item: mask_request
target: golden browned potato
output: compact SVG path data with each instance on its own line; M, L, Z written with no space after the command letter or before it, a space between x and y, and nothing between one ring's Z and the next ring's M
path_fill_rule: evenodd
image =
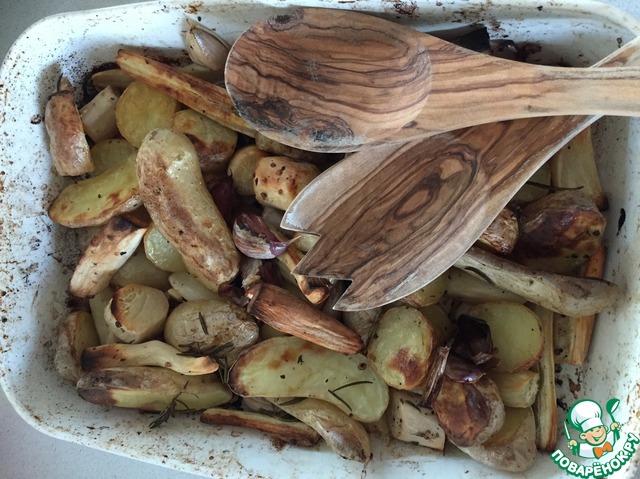
M130 343L141 343L154 338L162 332L169 308L168 300L161 290L141 285L129 284L115 291L105 310L105 319L111 330L121 342Z
M188 271L194 274L216 292L219 285L235 278L239 271L240 255L235 247L230 230L208 191L201 173L198 156L193 145L185 135L168 129L159 129L153 131L146 137L137 154L137 172L140 188L140 193L145 206L159 231L181 254Z
M396 389L409 390L416 388L424 381L428 372L433 351L436 344L436 339L434 332L426 318L416 309L405 305L387 310L381 317L368 346L367 356L372 366L388 385Z
M77 176L93 171L94 166L91 158L89 146L86 139L80 115L76 105L72 86L66 78L60 77L56 91L49 100L45 108L44 124L49 137L49 149L54 167L60 176Z
M282 156L263 157L257 162L254 172L254 191L256 199L263 205L271 206L285 211L289 205L304 187L320 174L319 169L313 164L294 161Z
M134 153L126 159L112 166L97 176L82 180L68 186L56 197L49 209L49 215L52 220L64 226L72 228L101 225L117 215L132 211L138 208L141 204L136 173L136 157Z
M133 81L126 88L118 100L115 109L115 116L118 129L121 135L135 147L140 147L142 141L150 131L157 128L168 127L174 114L180 108L180 104L174 99L140 81Z
M374 422L381 418L387 407L389 398L388 387L369 365L366 357L360 354L344 355L292 336L270 338L254 345L240 357L231 370L229 384L233 391L244 397L311 397L328 401L357 420L365 422Z
M548 195L526 206L523 210L520 218L521 234L514 252L523 263L534 268L561 273L567 273L588 260L597 250L601 244L607 219L599 210L594 200L581 190L563 190Z
M143 366L102 369L87 373L81 377L76 386L79 395L86 401L99 405L138 409L144 411L162 412L174 402L175 410L199 410L217 406L228 402L234 397L228 387L219 380L215 374L210 374L195 376L186 376L166 368Z

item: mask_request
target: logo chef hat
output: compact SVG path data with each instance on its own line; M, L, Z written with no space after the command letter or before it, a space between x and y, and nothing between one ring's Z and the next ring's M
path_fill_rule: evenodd
M602 413L602 409L597 402L586 399L577 402L569 409L569 419L572 427L577 430L582 431L583 433L595 427L604 426L604 425L601 419Z

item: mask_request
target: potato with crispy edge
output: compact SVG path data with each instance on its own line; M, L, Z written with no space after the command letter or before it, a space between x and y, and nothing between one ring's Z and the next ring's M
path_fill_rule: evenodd
M275 400L274 404L289 414L311 427L320 434L330 448L343 458L363 462L369 461L372 455L369 436L363 425L332 404L318 399L306 398L301 401L282 399Z
M229 379L229 385L239 396L276 397L312 397L330 402L357 420L365 422L374 422L382 416L388 405L388 387L370 366L366 358L360 354L345 355L322 347L295 337L272 337L254 345L241 356L232 368Z
M532 406L538 393L540 379L540 375L536 372L528 370L516 372L502 372L491 370L486 374L495 382L505 405L505 406L523 408Z
M419 386L427 376L433 351L436 345L436 337L430 324L421 312L414 308L406 306L402 306L389 309L383 314L378 322L377 327L368 345L367 356L372 366L388 385L394 388L404 390L411 390Z
M95 346L99 344L99 338L96 331L91 314L85 311L74 311L67 316L58 326L57 345L54 360L54 364L60 376L66 380L75 382L81 377L83 373L81 365L81 355L85 348Z
M70 281L69 288L70 293L78 297L90 297L105 289L116 272L135 252L142 240L148 226L132 216L126 217L117 216L113 218L96 233L82 255L77 264Z
M297 421L293 421L289 418L284 419L269 415L251 411L226 409L222 408L209 408L202 412L200 418L201 422L213 425L219 425L234 426L254 429L265 433L279 441L299 447L310 447L316 444L320 439L320 435L313 429L302 422Z
M282 156L271 156L258 159L254 172L254 191L257 201L264 205L272 206L279 209L286 210L289 205L304 187L320 174L318 167L310 163L298 162Z
M86 139L80 115L74 97L73 88L70 82L64 77L59 77L56 91L47 102L45 109L44 124L49 137L49 149L54 167L60 176L76 176L91 172L94 168L88 143Z
M134 367L101 369L83 375L76 385L77 392L84 400L96 404L136 409L153 412L161 412L174 402L176 410L200 410L221 405L230 401L234 395L214 374L187 376L165 368L139 366Z
M48 212L51 219L57 223L72 228L102 225L114 216L135 210L142 202L139 193L136 172L136 155L133 154L123 161L112 166L99 175L79 181L64 188L51 205Z
M200 168L199 158L193 145L186 136L168 129L158 129L149 133L140 147L137 157L137 171L143 202L159 231L181 254L188 270L205 282L207 286L216 291L220 284L234 279L239 270L240 255L235 247L231 233L224 219L215 204L205 185Z
M154 338L162 332L167 316L169 308L168 301L162 290L136 284L129 284L116 291L105 309L105 319L109 327L119 340L126 343L141 343Z

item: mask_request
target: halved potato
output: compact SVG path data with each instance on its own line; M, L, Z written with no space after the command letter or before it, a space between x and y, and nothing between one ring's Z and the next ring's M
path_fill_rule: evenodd
M52 220L64 226L72 228L101 225L116 215L132 211L140 206L142 202L139 194L138 181L136 174L136 155L133 154L123 161L112 166L99 175L79 181L66 187L53 202L49 209L49 215Z
M249 145L238 149L231 158L227 170L227 174L231 177L236 188L241 195L254 196L254 174L256 166L259 160L270 155L254 145Z
M115 119L115 107L120 95L112 86L108 86L102 90L88 103L79 110L85 132L95 143L113 138L118 135L118 130Z
M193 275L187 272L175 272L169 276L169 281L173 289L175 289L185 301L208 300L221 300L220 295L208 288Z
M135 147L140 147L143 139L150 131L156 128L168 127L175 112L179 110L180 104L173 98L139 81L133 81L127 87L117 101L115 112L116 122L121 135Z
M497 348L497 357L501 360L495 371L509 372L522 371L529 368L540 359L543 349L544 342L540 318L530 309L522 304L506 302L476 304L467 312L471 316L484 320L489 326L494 346Z
M433 405L433 409L448 438L456 445L466 447L482 444L492 435L501 429L504 423L505 415L504 405L495 384L486 376L482 376L476 383L462 383L454 381L445 375L442 379L441 388Z
M273 397L312 397L330 402L357 420L365 422L373 422L379 419L387 408L389 396L388 387L370 366L366 358L362 354L345 355L322 347L295 337L275 337L256 344L240 357L231 371L229 384L236 393L242 396Z
M508 372L500 372L491 370L487 373L497 386L505 406L523 408L532 406L536 398L538 391L540 378L538 373L528 370L510 373Z
M162 291L142 285L130 284L117 290L105 309L105 318L110 329L124 343L140 343L154 338L162 332L169 308L168 300Z
M437 417L432 410L419 406L422 396L409 392L390 389L390 402L387 417L390 433L394 438L406 442L414 443L440 451L444 450L446 437L444 431L440 425Z
M282 156L272 156L258 159L254 172L254 191L257 201L262 204L285 210L302 189L316 177L320 174L320 170L313 164L294 161Z
M239 353L257 341L259 332L257 323L247 313L244 309L226 300L225 299L191 300L177 306L170 314L164 326L164 336L166 342L181 351L201 352L222 357Z
M425 317L417 309L406 306L391 308L383 314L378 322L377 327L368 345L367 356L372 366L388 385L396 389L409 390L416 388L423 382L427 375L436 341L433 329Z

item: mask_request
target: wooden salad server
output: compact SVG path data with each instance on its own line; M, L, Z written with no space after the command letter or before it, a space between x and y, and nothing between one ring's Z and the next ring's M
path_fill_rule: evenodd
M518 190L542 164L579 132L597 120L598 116L558 116L545 118L531 118L487 124L400 144L388 144L364 149L349 156L323 173L300 193L286 212L282 224L284 228L321 234L319 241L297 266L296 272L306 275L349 279L353 281L335 306L338 310L362 310L386 304L409 294L428 283L454 264L466 268L478 261L477 254L466 252ZM617 67L640 64L640 36L594 66Z
M234 43L227 61L225 75L227 89L241 117L264 135L285 144L311 151L343 152L359 150L362 146L386 140L406 141L479 124L522 118L558 115L640 115L640 66L602 69L548 67L500 59L459 47L437 38L371 15L351 11L316 8L300 8L289 14L274 16L254 24Z

